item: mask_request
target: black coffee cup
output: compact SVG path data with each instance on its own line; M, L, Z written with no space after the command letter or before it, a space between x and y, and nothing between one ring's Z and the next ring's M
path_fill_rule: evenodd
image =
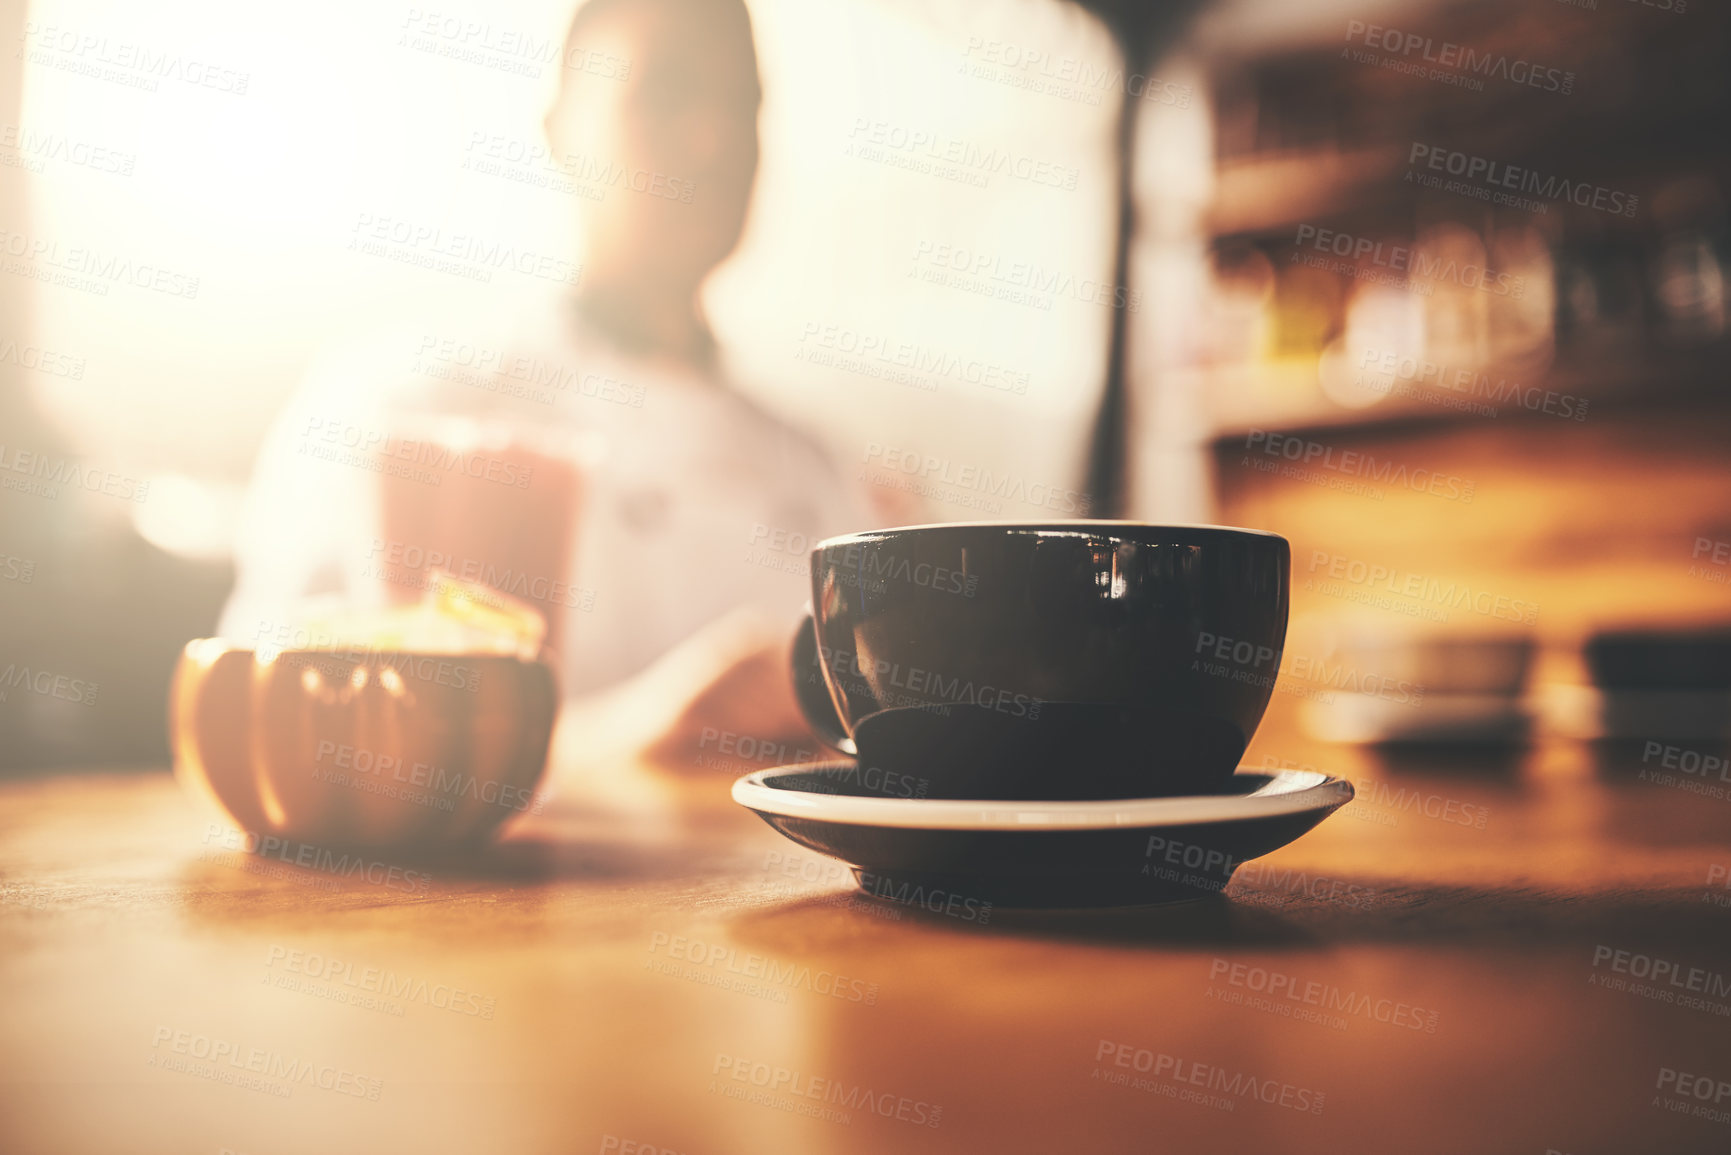
M1286 538L1255 530L1110 521L958 523L874 531L826 539L811 552L813 610L794 641L793 674L801 706L820 737L869 766L896 774L930 798L1081 800L1211 793L1224 789L1267 706L1278 670L1288 616L1290 552Z

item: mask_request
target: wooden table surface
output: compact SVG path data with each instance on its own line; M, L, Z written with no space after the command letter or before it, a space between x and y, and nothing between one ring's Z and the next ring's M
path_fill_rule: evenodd
M680 778L627 766L567 782L556 802L479 860L390 863L431 878L376 871L345 877L227 849L226 828L162 773L44 775L0 784L0 1150L10 1153L678 1152L682 1155L776 1152L1670 1152L1731 1151L1731 782L1716 796L1639 775L1640 749L1596 757L1587 745L1549 742L1504 765L1482 756L1447 768L1387 765L1349 748L1286 748L1360 783L1360 800L1297 843L1245 868L1222 899L1134 913L968 917L857 899L832 864L801 851L725 799L730 766Z

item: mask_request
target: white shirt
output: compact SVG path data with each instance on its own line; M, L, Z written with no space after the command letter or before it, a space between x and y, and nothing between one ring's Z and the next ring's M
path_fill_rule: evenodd
M585 695L638 673L676 644L725 615L743 608L786 619L790 633L810 592L807 557L817 539L870 526L867 502L814 443L719 381L673 363L654 364L622 353L573 324L568 302L559 301L531 316L514 337L487 345L424 332L384 341L311 373L276 421L256 463L238 545L238 581L221 621L221 634L248 644L307 646L309 637L294 629L310 598L334 596L352 605L381 605L391 593L408 598L429 567L411 542L392 541L381 521L379 462L369 446L407 444L428 414L480 418L556 446L599 445L601 458L588 466L564 591L538 582L536 608L565 613L560 657L561 683L567 696Z

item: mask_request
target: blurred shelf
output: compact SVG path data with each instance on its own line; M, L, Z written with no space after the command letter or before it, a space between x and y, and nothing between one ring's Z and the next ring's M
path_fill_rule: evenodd
M1216 168L1214 198L1204 221L1205 234L1213 240L1273 238L1290 240L1293 229L1304 224L1330 229L1368 217L1411 221L1422 208L1457 209L1456 215L1497 212L1509 220L1562 220L1565 227L1584 224L1595 233L1649 231L1653 225L1650 211L1633 218L1556 201L1548 202L1548 212L1537 215L1406 182L1408 144L1278 151L1223 159ZM1578 183L1594 184L1641 198L1649 206L1655 190L1679 178L1709 175L1722 187L1731 187L1731 151L1681 156L1647 142L1629 141L1611 164L1585 156L1612 148L1601 135L1575 143L1553 137L1542 150L1514 133L1502 139L1468 141L1440 136L1429 138L1428 144L1498 161L1519 157L1522 167Z
M1324 221L1360 207L1387 203L1386 185L1395 180L1405 152L1398 146L1384 146L1344 152L1334 148L1284 151L1223 160L1216 173L1215 197L1205 225L1213 237L1261 234L1310 222Z
M1580 421L1538 408L1483 400L1497 409L1495 416L1451 408L1421 398L1394 397L1356 410L1317 396L1314 365L1308 362L1198 373L1199 386L1214 404L1212 442L1229 449L1255 431L1308 436L1349 433L1355 436L1490 424L1507 419L1560 426L1600 422L1621 412L1671 406L1731 417L1731 387L1726 380L1724 364L1731 351L1731 342L1722 341L1698 349L1663 351L1640 357L1609 359L1584 352L1564 356L1544 371L1521 376L1517 367L1486 365L1477 370L1494 380L1505 376L1523 386L1587 401L1586 414Z
M1406 33L1511 60L1538 59L1571 76L1567 95L1495 80L1479 92L1392 70L1346 56L1338 32L1305 46L1235 52L1228 41L1210 51L1218 156L1216 198L1206 226L1213 238L1258 236L1304 223L1327 227L1360 214L1408 211L1419 204L1490 210L1481 203L1403 181L1409 149L1417 141L1577 181L1612 186L1645 198L1674 176L1704 173L1731 187L1731 150L1723 145L1731 102L1722 46L1731 41L1731 6L1691 5L1684 17L1604 0L1593 10L1558 4L1516 6L1485 0L1443 0L1413 6L1394 21ZM1632 222L1559 202L1546 215L1589 228L1651 228L1650 210Z

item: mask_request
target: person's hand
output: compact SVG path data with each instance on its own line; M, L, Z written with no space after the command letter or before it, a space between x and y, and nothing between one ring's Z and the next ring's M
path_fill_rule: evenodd
M828 750L811 732L796 703L790 673L792 623L743 610L720 619L683 642L627 684L606 695L603 708L590 711L590 729L601 721L614 735L612 749L628 749L634 758L659 768L715 778L724 784L743 773L787 762L806 761L827 757Z
M794 697L789 675L790 641L764 642L731 656L679 706L644 748L645 759L663 768L707 772L727 777L788 762L814 760L823 748L808 728Z

